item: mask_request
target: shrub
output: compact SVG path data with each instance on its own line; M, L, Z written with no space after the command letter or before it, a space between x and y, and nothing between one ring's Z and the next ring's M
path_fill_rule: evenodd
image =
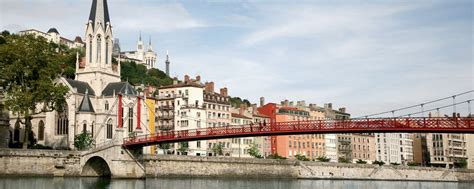
M295 158L300 161L307 161L311 160L303 155L298 154L294 156L296 157Z
M330 160L331 159L325 156L320 156L316 158L318 159L317 160L321 162L329 162Z
M266 157L269 159L288 159L285 157L283 157L277 154L272 154Z
M367 164L367 161L361 160L363 159L359 159L355 162L358 164Z
M95 145L95 142L91 134L89 133L84 132L80 134L75 136L74 139L74 147L79 150L86 150L90 148L94 145Z
M339 164L340 163L350 163L350 161L348 159L341 157L338 159Z
M386 163L382 161L378 161L376 160L372 162L372 164L376 164L380 166L384 165Z

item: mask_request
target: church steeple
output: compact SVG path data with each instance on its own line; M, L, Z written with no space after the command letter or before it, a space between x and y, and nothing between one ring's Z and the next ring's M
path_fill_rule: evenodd
M120 81L120 74L117 65L112 65L113 39L112 29L108 9L107 0L92 0L92 3L89 17L86 24L86 30L84 39L86 44L85 49L85 64L82 68L76 69L76 80L87 82L92 87L94 91L101 91L108 83L113 82Z
M153 51L151 39L151 36L149 36L149 42L147 50L148 52L152 52Z
M103 27L105 27L107 23L110 23L109 13L108 10L107 1L105 0L93 0L90 13L89 20L90 21L92 22L94 28L97 24L102 24Z

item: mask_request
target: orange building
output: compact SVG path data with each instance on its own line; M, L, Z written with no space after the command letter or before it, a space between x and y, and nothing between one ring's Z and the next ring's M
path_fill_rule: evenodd
M271 154L277 154L281 156L291 158L297 155L303 155L311 159L315 159L320 156L324 156L324 136L317 134L311 134L307 135L300 135L278 136L271 136ZM269 103L258 108L258 113L269 116L272 122L299 121L310 120L310 115L309 111L299 108L283 105L278 105L274 103Z

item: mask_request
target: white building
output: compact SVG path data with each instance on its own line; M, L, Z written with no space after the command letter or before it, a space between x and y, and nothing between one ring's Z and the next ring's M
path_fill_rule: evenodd
M19 35L33 35L37 37L39 36L44 38L49 42L67 46L69 48L84 48L85 43L82 41L81 37L78 36L73 40L68 39L61 36L56 28L50 28L46 33L35 29L31 29L25 30L19 32Z
M337 135L335 134L326 134L324 135L325 141L325 156L330 159L331 162L336 162L338 161L337 144Z
M126 59L130 59L136 61L136 63L146 65L147 69L156 68L157 54L157 53L153 51L152 43L151 42L151 38L149 39L149 43L146 51L142 40L141 33L140 34L139 39L137 43L137 46L136 51L127 51L120 53L126 57Z
M113 142L121 142L123 138L135 133L142 134L147 134L146 127L146 119L140 119L146 116L146 111L140 111L145 108L145 104L132 86L127 82L120 82L120 65L112 65L112 52L113 40L112 28L107 8L107 0L94 0L86 27L85 40L85 52L86 56L80 64L78 56L76 64L76 80L60 78L56 81L70 88L66 98L66 103L63 111L48 112L35 116L32 122L32 131L37 138L38 143L55 148L73 148L74 136L84 132L91 133L97 145ZM10 141L14 143L20 143L23 139L24 127L15 115L11 115L10 125L13 126ZM51 34L53 41L59 39L53 30Z
M177 131L195 129L206 128L207 124L206 112L203 105L204 104L203 95L203 85L199 83L201 82L188 80L187 82L177 83L176 82L172 85L158 88L159 93L158 98L158 106L160 110L158 116L159 121L157 130L173 130ZM207 141L194 141L192 142L187 142L175 144L173 148L176 154L182 155L205 156L207 155ZM187 146L187 151L182 151L178 150L183 146ZM171 119L161 120L162 117L170 118Z
M405 164L413 161L413 138L412 134L404 133L375 133L376 155L376 161L382 161L386 163L390 163Z

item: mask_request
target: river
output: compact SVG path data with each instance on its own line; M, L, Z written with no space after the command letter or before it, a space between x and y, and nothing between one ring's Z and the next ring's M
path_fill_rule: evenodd
M436 182L414 182L392 181L371 181L349 180L307 180L285 179L267 179L263 180L252 179L248 180L244 179L219 179L185 178L171 178L125 179L86 178L76 177L54 177L0 177L0 188L3 189L93 189L165 189L223 189L227 188L238 189L328 189L378 189L380 188L387 189L474 189L474 183Z

